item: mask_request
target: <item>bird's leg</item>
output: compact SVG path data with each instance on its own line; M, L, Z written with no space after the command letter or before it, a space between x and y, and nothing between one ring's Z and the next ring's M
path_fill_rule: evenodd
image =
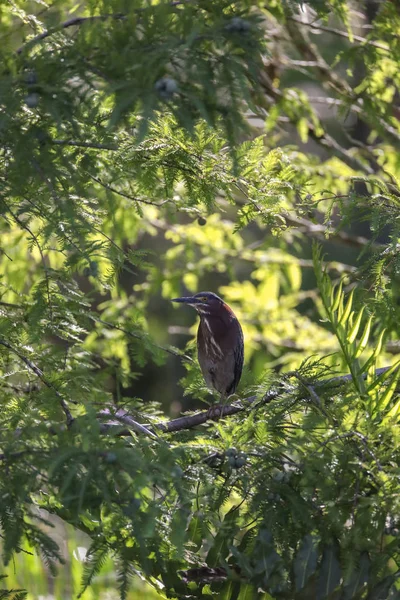
M215 404L210 406L207 412L207 417L208 419L217 420L221 417L223 409L223 405L219 404Z
M220 401L218 404L214 404L210 406L207 412L207 417L208 419L217 420L223 415L224 406L225 406L226 395L222 394L221 393Z

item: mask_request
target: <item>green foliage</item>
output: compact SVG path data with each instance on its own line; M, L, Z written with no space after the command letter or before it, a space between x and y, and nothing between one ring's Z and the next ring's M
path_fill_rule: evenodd
M0 103L0 376L2 424L0 430L0 524L2 567L0 598L24 598L17 578L21 553L34 572L38 555L47 574L61 582L69 563L55 533L56 517L89 537L85 564L76 566L82 598L93 591L112 560L120 598L129 598L129 587L144 579L161 597L239 600L256 599L396 598L399 584L399 365L394 357L400 332L399 271L400 128L399 124L400 18L394 2L366 7L345 2L231 1L172 2L110 1L28 3L18 1L0 6ZM193 313L170 306L170 297L212 288L232 305L244 328L247 365L230 415L193 427L189 412L211 402L195 357ZM182 412L183 421L165 424ZM7 573L15 590L7 590Z

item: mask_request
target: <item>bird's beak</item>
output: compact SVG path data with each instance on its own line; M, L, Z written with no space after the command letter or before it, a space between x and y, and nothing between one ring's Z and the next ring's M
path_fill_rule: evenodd
M200 301L198 298L192 297L178 297L180 298L171 299L172 302L185 303L190 305L194 305L200 303Z

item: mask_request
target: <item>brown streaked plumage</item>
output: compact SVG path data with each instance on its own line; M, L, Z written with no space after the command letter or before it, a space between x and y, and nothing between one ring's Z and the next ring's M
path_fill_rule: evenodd
M243 335L241 325L232 310L222 299L212 292L201 292L193 296L177 298L171 301L185 303L196 309L200 317L200 321L197 336L198 359L206 384L220 393L223 399L235 392L239 383L243 367L244 349Z

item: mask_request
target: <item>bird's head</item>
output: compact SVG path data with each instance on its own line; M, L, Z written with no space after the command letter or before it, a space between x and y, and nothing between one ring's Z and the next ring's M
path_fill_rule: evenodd
M183 297L172 299L173 302L185 303L194 308L201 315L218 315L222 311L227 310L232 312L228 305L218 296L212 292L199 292L193 296Z

